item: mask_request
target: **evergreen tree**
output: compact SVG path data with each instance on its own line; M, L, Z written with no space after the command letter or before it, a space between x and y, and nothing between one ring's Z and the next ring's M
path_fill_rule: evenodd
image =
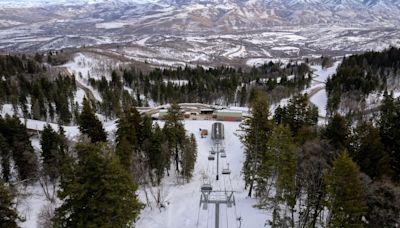
M166 169L169 163L170 156L169 155L168 145L167 145L165 136L158 124L156 124L154 128L152 133L150 147L148 151L147 157L149 158L149 165L151 170L154 170L154 172L156 176L156 183L159 185Z
M315 126L318 121L318 108L313 105L309 104L307 94L303 95L299 94L290 99L288 105L282 109L278 109L275 115L276 122L281 122L288 125L291 130L293 135L297 135L298 131L305 126Z
M11 157L11 151L9 146L6 140L3 136L4 135L0 134L0 152L1 168L2 180L7 183L9 182L11 175L10 177L11 171L11 167L10 163Z
M338 114L336 114L330 118L327 126L324 132L324 135L331 143L337 150L341 150L348 149L350 146L349 139L350 141L350 130L347 122L346 119Z
M118 143L116 149L116 155L119 157L121 165L128 171L130 171L132 167L131 168L132 165L134 150L133 146L130 144L126 138L127 137L123 137Z
M128 170L132 170L132 166L135 158L142 157L135 155L141 154L138 136L140 135L140 124L142 120L140 115L138 111L137 111L135 107L131 107L127 108L126 107L124 112L120 114L120 117L117 123L116 141L117 143L117 153L124 167ZM142 161L136 160L135 162L144 162Z
M374 179L381 177L385 175L389 177L393 175L390 165L390 160L388 155L385 150L379 133L379 129L375 128L371 123L361 122L354 130L352 137L352 145L354 152L352 152L352 156L354 160L360 167L361 171L365 173L370 177Z
M10 190L9 189L4 183L0 182L0 227L14 228L18 228L17 220L19 220L18 214L14 204L14 197Z
M327 205L330 211L330 214L328 223L330 227L364 227L363 217L366 215L367 210L364 190L359 178L359 172L356 164L352 161L347 152L342 152L333 162L332 169L326 177L327 188L328 196Z
M163 131L166 136L168 142L170 153L173 157L175 164L175 169L177 174L181 174L180 164L183 145L185 138L186 138L184 126L182 122L183 116L181 112L178 104L173 103L169 109L167 114L165 123Z
M189 182L192 176L197 156L197 145L195 137L192 133L189 138L188 136L184 142L184 147L182 153L182 169L183 177L187 180L185 181Z
M245 186L249 188L248 196L251 198L254 186L257 182L256 177L259 172L261 162L265 164L262 165L268 169L262 171L265 172L264 177L271 175L271 170L268 168L270 164L273 164L273 155L268 149L268 139L273 126L272 122L269 119L269 107L267 99L259 90L255 94L251 104L251 109L252 115L246 119L241 125L241 130L243 133L240 137L241 142L245 145L245 161L243 167Z
M384 145L385 149L389 155L391 160L391 166L395 173L394 179L397 181L400 181L400 117L400 99L394 99L392 94L385 93L380 110L379 125L380 133L383 145Z
M125 137L130 144L137 149L138 149L139 145L139 141L138 137L140 136L140 125L142 121L141 117L139 113L135 107L127 107L121 115L117 123L117 127L116 138L117 144Z
M277 126L273 131L271 135L269 140L270 150L275 151L277 158L276 157L277 164L275 164L276 168L277 175L276 180L276 197L281 200L287 205L291 212L291 226L294 227L294 209L296 202L296 191L295 187L296 171L296 163L297 161L294 149L294 145L293 140L291 136L290 130L282 126Z
M268 148L271 155L270 157L266 157L268 160L262 162L257 176L257 181L258 185L256 189L259 196L260 206L265 208L272 203L273 211L273 217L271 222L270 220L270 225L274 227L286 225L294 227L294 207L296 203L295 181L296 177L296 158L294 150L294 145L290 130L281 125L274 128L272 131L268 141ZM279 213L281 211L280 207L283 203L291 212L291 219L285 213L282 217ZM268 195L270 191L269 187L273 180L275 180L275 186L276 192L274 197L272 198Z
M37 177L38 165L37 158L31 143L29 135L25 126L20 121L17 117L10 118L6 116L3 127L0 126L0 132L6 140L9 146L10 146L12 158L16 166L18 173L19 180L23 180L27 183L33 180Z
M105 144L80 144L76 148L79 159L76 163L71 163L71 167L67 169L65 175L60 184L59 198L63 201L62 205L57 209L54 220L56 227L127 227L132 225L138 216L143 206L138 200L136 193L137 187L133 182L131 176L121 165L115 153L108 148Z
M32 118L36 120L40 120L41 119L40 108L39 103L37 99L33 99L31 108Z
M85 97L83 100L83 106L81 114L80 114L78 123L79 125L79 130L80 130L82 134L87 134L90 138L92 143L102 142L106 142L107 140L107 136L102 124L98 119L95 114L89 102Z
M43 165L44 170L46 175L48 175L52 179L56 179L59 175L63 156L63 152L60 146L61 140L60 136L54 131L50 125L46 125L41 135L41 142L40 140L42 152L41 154Z

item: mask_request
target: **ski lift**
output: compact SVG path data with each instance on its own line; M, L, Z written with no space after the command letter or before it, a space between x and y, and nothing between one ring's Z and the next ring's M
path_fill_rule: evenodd
M207 191L211 192L212 191L212 187L211 184L205 183L207 184L203 184L201 187L201 191L204 191L209 192Z
M208 160L210 161L214 161L215 160L215 156L211 154L208 156Z
M215 150L212 149L210 152L213 156L214 155L216 154Z
M223 168L222 170L222 174L225 175L230 175L231 174L231 170L229 168L229 164L228 162L228 167L227 168Z
M221 158L226 158L227 157L225 152L222 152L221 154Z
M231 172L229 168L225 168L222 170L222 174L225 175L230 175L231 173Z
M221 150L220 148L220 153L225 153L225 149L223 147Z

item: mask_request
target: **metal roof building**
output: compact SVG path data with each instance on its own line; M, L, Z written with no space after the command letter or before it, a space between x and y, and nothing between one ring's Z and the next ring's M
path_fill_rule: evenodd
M216 111L216 119L220 121L241 121L243 116L242 111L230 110L220 110Z
M212 127L211 138L214 140L223 140L224 138L224 125L222 123L218 122L214 123L213 122Z

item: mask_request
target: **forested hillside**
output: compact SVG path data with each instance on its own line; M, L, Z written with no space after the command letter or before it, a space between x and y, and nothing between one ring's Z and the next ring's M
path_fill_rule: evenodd
M108 75L100 76L70 74L54 65L57 57L37 54L33 56L0 56L0 104L2 108L0 118L0 202L0 227L17 227L27 220L35 222L24 226L55 227L131 227L137 224L158 224L160 218L174 219L179 226L194 226L195 216L189 213L200 209L191 199L198 199L198 193L208 171L215 172L205 163L211 141L200 136L214 120L185 120L179 102L195 102L224 105L236 104L238 109L247 110L241 123L230 124L226 135L231 151L226 151L233 159L232 174L239 202L251 203L250 214L257 210L267 227L397 227L400 223L400 110L400 98L395 98L391 92L384 92L375 117L358 119L335 112L332 105L329 117L319 117L318 108L310 101L308 91L323 89L322 80L309 89L313 73L306 63L270 63L248 69L227 67L211 68L196 67L152 69L145 74L133 65L116 67ZM326 84L330 100L337 93L342 97L351 94L363 96L394 86L388 82L396 77L399 64L397 54L400 50L392 48L381 53L372 52L345 58L337 73ZM34 197L26 194L31 188L40 192L42 207L36 209L35 219L28 219L21 207L27 197L29 202ZM167 104L163 121L153 121L151 116L140 113L136 106ZM325 73L320 78L329 77L323 69L329 65L322 57L322 67L311 66ZM46 125L43 129L35 128L27 129L27 122ZM90 85L83 85L80 80L86 77ZM78 91L83 91L84 95L78 100ZM188 216L183 218L174 218L175 214ZM148 218L144 212L158 218ZM245 227L253 227L250 220ZM97 91L101 99L93 95ZM71 131L77 131L72 138Z
M276 109L273 120L271 120L265 95L259 92L251 104L252 110L252 116L242 123L243 134L241 140L245 148L245 159L243 170L245 185L248 190L248 197L255 197L258 201L257 207L270 211L272 215L267 221L267 225L274 227L397 227L400 221L400 174L399 127L400 121L397 117L400 109L400 101L386 94L377 122L365 121L353 123L344 117L337 114L329 118L327 126L318 126L312 106L308 105L306 99L302 96L296 96L291 99L286 107Z
M258 67L245 70L228 67L210 68L206 69L200 66L196 68L154 69L145 74L133 65L113 70L109 76L105 75L97 78L87 75L69 75L59 67L59 61L65 61L62 54L48 54L38 54L31 56L1 56L0 63L3 79L0 84L0 104L11 104L15 113L20 113L24 117L37 120L41 120L65 124L76 124L78 115L81 108L81 102L77 98L78 87L83 87L74 79L83 77L88 78L88 84L99 93L101 100L97 100L86 94L93 104L95 109L107 119L115 118L127 106L144 106L166 104L174 102L198 102L208 104L230 105L245 106L252 95L252 91L257 87L269 92L269 100L276 102L308 87L311 81L311 71L307 64L290 63L286 65L271 62Z
M398 48L392 47L381 52L372 51L357 55L354 55L344 58L335 75L327 81L326 88L329 98L328 105L328 109L332 112L338 109L341 104L350 105L348 100L352 100L358 102L366 99L371 93L378 93L383 94L384 90L390 91L399 89L400 65L400 49Z

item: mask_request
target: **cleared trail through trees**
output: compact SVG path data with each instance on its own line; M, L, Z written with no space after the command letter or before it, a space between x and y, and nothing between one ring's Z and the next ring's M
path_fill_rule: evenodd
M210 206L214 205L215 214L214 217L215 228L224 227L231 227L234 223L236 228L241 226L237 222L241 220L237 217L236 203L232 183L230 176L231 172L229 168L229 164L227 161L227 152L223 144L224 137L224 124L217 122L212 124L212 133L213 145L210 149L208 157L208 161L206 175L201 188L200 206L198 214L200 214L200 210L205 210L210 211ZM208 222L211 213L207 213L207 220ZM197 221L197 228L199 223ZM207 223L207 228L209 224Z

